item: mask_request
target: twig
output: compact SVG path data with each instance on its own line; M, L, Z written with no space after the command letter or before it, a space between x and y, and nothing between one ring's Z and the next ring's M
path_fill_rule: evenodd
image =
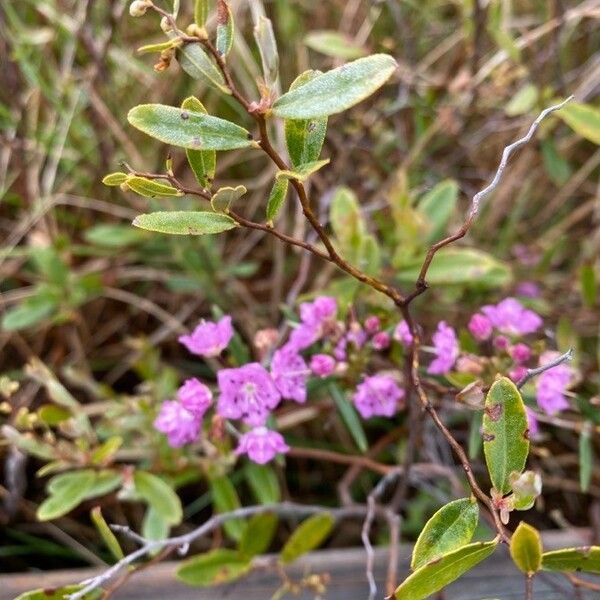
M533 575L527 575L525 578L525 600L533 600Z
M572 360L573 356L573 350L571 347L569 350L552 361L533 369L528 369L525 375L517 382L516 387L520 389L529 381L542 373L568 361Z
M272 512L282 516L297 516L317 514L325 512L329 512L336 520L355 517L363 517L368 510L363 505L333 509L318 505L303 505L290 502L250 506L219 514L212 517L200 526L186 534L160 540L145 541L144 545L117 562L101 574L82 582L83 588L68 596L69 600L81 600L85 595L98 588L113 578L126 567L156 551L170 548L187 549L192 542L206 535L232 519L245 518L260 514Z

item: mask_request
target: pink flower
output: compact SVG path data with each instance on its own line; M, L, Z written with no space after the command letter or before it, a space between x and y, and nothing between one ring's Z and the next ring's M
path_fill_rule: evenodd
M219 355L228 345L234 333L232 328L230 316L225 316L216 323L208 321L201 321L199 325L195 328L191 335L186 335L179 337L179 342L185 346L191 353L207 357L211 357Z
M254 426L264 425L270 411L274 409L279 403L281 398L280 393L268 372L258 363L249 363L239 368L221 369L217 374L220 395L217 406L217 411L222 417L230 419L243 419L245 423Z
M570 383L572 375L572 370L567 364L561 364L544 372L538 377L536 385L536 397L538 406L547 414L552 415L562 410L569 408L569 403L565 395L565 392ZM540 358L540 366L544 365L556 358L558 354L554 352L544 352Z
M345 337L342 337L338 342L335 347L333 353L334 357L339 361L343 361L346 360L347 354L346 350L347 346L347 341Z
M384 331L380 331L373 336L371 343L374 349L379 351L384 350L389 347L391 339L388 333Z
M380 320L377 316L373 315L367 318L364 323L365 330L370 334L375 334L380 330L381 326Z
M366 333L363 329L358 322L352 322L346 335L347 341L351 343L358 349L362 348L366 342L368 337Z
M503 300L496 305L490 305L482 307L481 311L488 317L494 327L503 333L510 335L525 335L534 332L540 328L542 324L542 318L536 313L527 309L516 299L511 297Z
M272 460L278 453L284 453L289 451L289 447L285 442L283 437L277 432L270 430L263 426L259 426L244 434L240 437L238 445L235 451L236 455L247 454L252 461L259 464L265 464Z
M534 282L529 281L525 281L518 285L516 291L518 295L529 298L538 298L541 294L539 286Z
M296 349L297 351L306 349L319 339L326 331L328 327L334 323L337 312L337 303L334 297L322 296L317 298L311 303L301 303L300 310L301 324L293 330L290 336L288 344Z
M212 392L208 387L195 378L191 378L186 380L177 393L178 398L183 407L199 418L201 419L212 403Z
M527 368L521 365L517 365L509 371L509 378L515 383L517 383L526 376L527 372Z
M195 441L198 437L200 430L201 419L188 410L179 401L166 401L162 403L159 413L154 422L154 427L159 431L167 435L169 445L174 448L178 448Z
M476 339L481 341L486 340L491 336L493 327L491 321L484 315L476 312L471 318L468 325L468 328L471 333Z
M413 342L413 338L410 332L410 330L406 321L402 320L396 327L393 334L393 338L398 341L406 347L410 346Z
M436 333L432 336L436 357L429 366L427 372L431 374L442 375L450 372L459 354L459 347L457 337L453 328L447 325L445 321L441 321L438 325Z
M271 364L271 375L276 386L283 398L290 399L300 403L306 402L306 382L310 372L304 360L293 346L286 345L274 353Z
M499 335L494 338L493 343L494 347L500 350L507 350L510 344L510 340L505 336L503 335Z
M363 418L367 419L373 416L382 416L391 417L396 413L400 406L400 401L405 397L405 391L399 387L395 380L389 375L381 374L367 377L358 385L354 394L353 399L356 408Z
M329 375L334 371L336 362L333 357L325 354L316 354L311 358L310 367L314 374L320 377L325 377Z
M533 410L526 406L525 408L527 413L529 432L529 436L532 438L536 437L539 433L539 423Z
M526 344L522 343L518 343L510 348L509 353L512 358L516 363L521 364L526 362L530 359L531 355L531 350Z

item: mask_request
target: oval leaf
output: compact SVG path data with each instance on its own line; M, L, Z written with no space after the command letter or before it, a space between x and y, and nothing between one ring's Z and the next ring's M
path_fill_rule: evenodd
M600 110L588 104L571 102L558 111L557 115L573 129L578 134L596 144L600 144Z
M322 117L341 112L353 106L372 94L384 84L396 69L397 64L394 58L385 54L377 54L357 60L317 76L306 84L281 96L273 105L273 113L278 117L290 119L309 119L317 117Z
M255 514L249 521L239 544L239 553L248 559L267 551L272 541L277 528L278 520L277 516L273 513Z
M237 579L246 573L250 567L250 560L232 549L216 549L209 552L184 561L177 571L177 579L191 586L206 587L226 583Z
M281 559L284 564L289 564L301 556L319 546L328 536L333 528L335 521L333 517L330 513L322 513L310 517L303 521L294 531L288 539L281 552Z
M227 86L221 72L204 50L200 43L189 43L182 46L177 53L179 63L184 71L193 78L203 81L210 86L226 94L232 94Z
M170 185L161 183L150 179L136 176L129 176L126 182L127 186L133 191L138 194L145 197L168 196L181 196L184 194Z
M328 56L349 60L355 59L365 55L365 50L361 47L355 44L351 38L335 30L320 30L311 32L305 36L304 41L305 45L314 50Z
M292 165L296 167L300 165L317 161L320 155L324 140L327 128L327 117L316 119L286 119L284 124L286 144ZM290 86L290 90L294 90L299 88L321 74L323 74L319 71L309 70L298 76Z
M567 572L583 571L593 573L600 573L600 546L588 546L586 547L570 548L544 553L542 556L542 569L550 571Z
M468 498L464 498L448 503L440 509L429 519L418 538L413 551L411 569L415 570L427 563L432 561L467 544L471 541L477 525L479 514L479 510L477 502Z
M220 213L228 213L231 204L237 200L245 194L247 190L245 186L239 185L234 188L232 187L224 187L219 189L211 198L211 205L214 211Z
M105 176L102 180L102 183L107 186L119 186L127 180L128 176L126 173L120 172L115 172Z
M133 220L133 225L142 229L164 233L179 235L192 235L217 234L237 227L237 223L229 216L206 211L172 211L168 212L157 212L139 215Z
M214 178L216 169L216 150L198 150L186 149L186 155L190 166L199 184L203 187L208 187ZM198 113L207 114L207 111L202 103L195 96L190 96L183 101L182 105L182 109Z
M131 125L150 136L165 143L194 150L229 150L256 145L247 130L231 122L205 114L165 105L157 104L138 105L128 112L128 120Z
M493 487L501 494L506 494L511 490L510 477L512 472L521 473L525 465L529 449L528 428L528 420L523 401L521 395L513 382L506 377L499 377L492 385L486 398L482 432L485 458Z
M489 542L478 542L470 544L445 555L433 562L426 564L414 572L397 588L393 597L397 600L420 600L424 599L445 587L492 554L498 543L497 539Z
M453 180L445 180L438 184L419 201L418 209L427 219L428 230L426 238L426 242L432 242L439 238L444 232L449 221L456 207L458 196L458 184Z
M45 291L47 290L40 290L38 294L27 299L15 307L5 312L2 318L2 328L7 331L14 331L26 328L40 322L49 317L55 312L58 307L58 299L52 294Z
M289 179L285 178L277 178L274 183L269 196L266 212L267 221L271 226L280 211L286 198L289 185Z
M501 287L511 282L512 274L510 267L484 252L470 248L445 248L436 253L427 274L427 281L433 285L466 285L482 287ZM400 283L414 283L418 276L422 265L422 259L403 268L397 272L396 277Z
M229 3L225 0L217 0L217 17L216 40L216 47L219 53L224 57L228 55L233 45L234 29L234 24L233 17Z
M84 586L80 584L78 585L71 585L53 589L45 588L38 589L23 593L13 600L64 600L84 587ZM104 594L104 590L98 589L85 595L84 600L97 600Z
M138 495L168 523L172 525L180 524L182 517L182 508L180 499L171 486L162 479L151 473L143 471L136 471L133 477L135 488Z
M50 495L37 509L37 518L41 521L45 521L57 518L69 512L83 501L94 484L96 477L95 471L89 469L61 474L52 478L49 482L47 488Z
M259 15L253 34L260 54L264 78L268 85L272 85L277 81L279 68L279 58L276 40L271 20L263 15Z
M515 531L510 542L510 554L516 566L524 573L528 576L532 576L540 569L542 558L542 542L539 534L536 529L524 522L521 522Z
M223 476L214 479L210 482L214 506L218 513L227 513L236 510L242 506L235 488L227 476ZM238 542L241 540L247 525L243 519L233 519L225 521L223 527L228 536Z
M247 482L251 489L257 501L263 504L278 503L281 499L281 491L278 479L272 467L265 465L259 465L250 461L245 467L244 472Z

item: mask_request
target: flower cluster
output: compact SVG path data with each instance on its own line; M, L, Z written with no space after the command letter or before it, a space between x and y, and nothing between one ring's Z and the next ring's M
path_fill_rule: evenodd
M299 308L299 320L286 340L277 348L279 337L276 330L268 329L257 333L255 343L261 362L252 362L239 366L227 365L229 356L219 357L227 348L234 334L231 317L225 316L217 322L202 321L190 335L181 336L179 340L191 353L205 357L218 357L225 366L216 373L218 395L214 407L217 419L241 423L236 455L246 454L253 461L262 464L289 450L281 434L267 426L274 411L285 401L302 404L307 401L307 386L310 379L339 378L345 386L355 388L350 397L357 412L365 419L376 417L391 418L404 407L405 393L401 371L393 366L392 352L387 359L383 355L393 348L394 343L410 352L414 339L406 321L384 325L380 317L371 314L361 322L351 314L346 320L339 319L337 301L330 296L319 296L314 301L302 303ZM458 374L472 382L458 397L470 405L476 405L482 398L482 384L498 372L507 372L515 382L524 376L528 369L551 360L554 356L533 346L527 337L542 328L542 318L513 298L506 298L497 304L484 306L468 320L468 329L479 348L476 354L462 351L456 331L444 321L439 322L431 337L431 346L423 345L422 350L433 355L426 369L431 376L454 378ZM203 417L212 405L212 393L208 386L196 379L188 379L178 391L177 400L164 401L154 426L166 435L171 446L178 447L197 441L202 429ZM565 392L572 378L571 369L565 364L542 374L537 380L537 402L539 409L551 415L569 406ZM529 409L532 433L536 432L535 413ZM386 370L371 368L375 365L388 365Z

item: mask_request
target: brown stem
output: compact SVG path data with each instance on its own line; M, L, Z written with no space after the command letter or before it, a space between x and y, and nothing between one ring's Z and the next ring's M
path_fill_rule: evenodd
M533 575L527 575L525 578L525 600L533 600Z

